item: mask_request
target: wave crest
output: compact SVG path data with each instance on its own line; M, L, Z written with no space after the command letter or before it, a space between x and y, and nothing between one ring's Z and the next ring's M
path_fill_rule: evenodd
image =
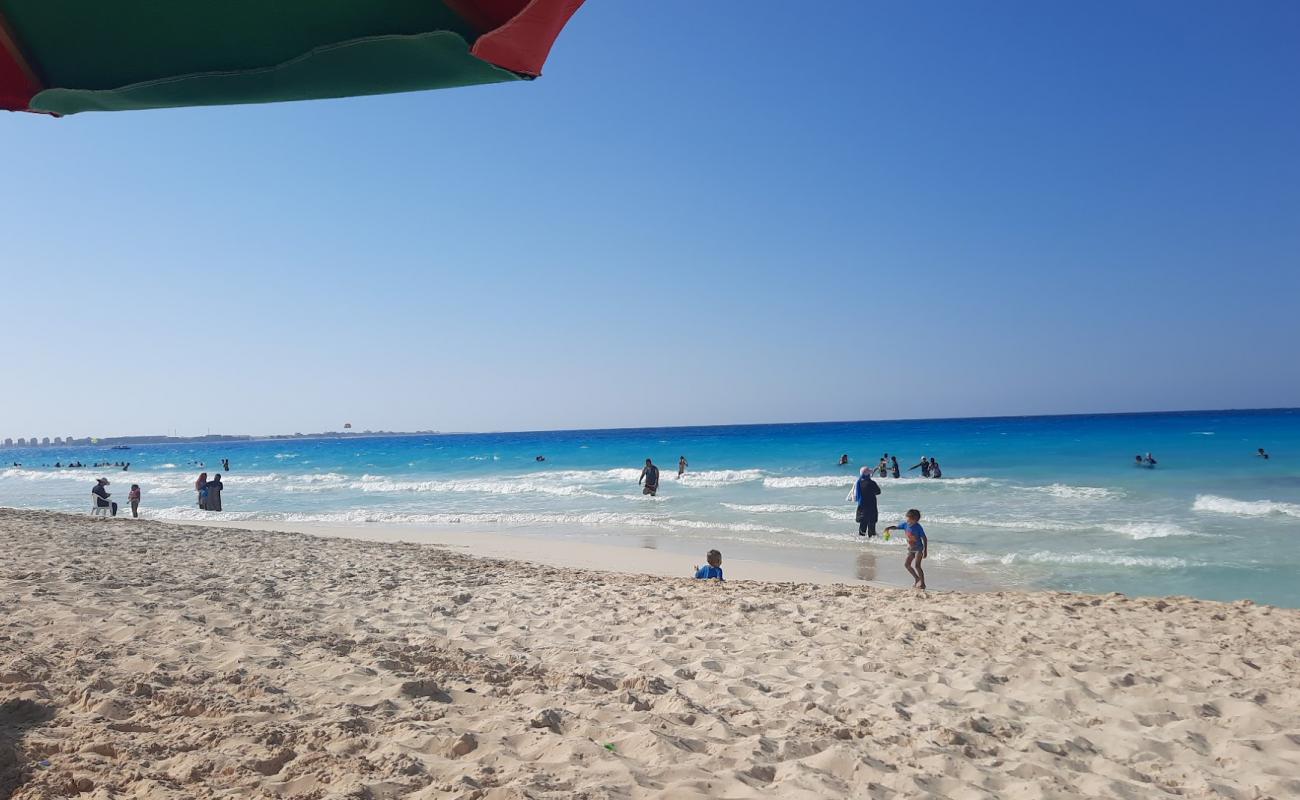
M1241 516L1263 516L1280 515L1300 517L1300 504L1269 501L1246 501L1212 495L1198 495L1192 506L1193 510L1199 512L1217 513Z

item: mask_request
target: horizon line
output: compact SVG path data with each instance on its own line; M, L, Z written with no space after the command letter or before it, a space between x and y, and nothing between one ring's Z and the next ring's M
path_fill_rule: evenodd
M173 436L166 434L125 434L113 436L86 436L73 438L107 440L141 438L155 438L182 441L221 437L259 441L280 439L349 438L414 436L436 436L604 432L647 430L676 430L803 425L835 425L920 422L950 422L990 420L1048 419L1055 418L1177 415L1228 413L1300 412L1300 407L1283 406L1278 407L1162 410L1156 411L1077 412L1036 414L1001 414L949 417L910 417L845 420L816 420L678 425L625 426L595 428L542 428L526 430L495 429L452 431L425 430L421 431L367 431L352 433L341 431L326 431L301 434L274 433L258 434L202 434L191 436ZM65 443L45 445L23 445L42 447L69 446Z

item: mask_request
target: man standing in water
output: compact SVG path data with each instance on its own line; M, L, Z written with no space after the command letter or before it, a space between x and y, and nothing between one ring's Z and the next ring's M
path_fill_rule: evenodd
M638 480L640 486L644 480L643 493L645 495L656 496L659 479L659 469L655 466L650 458L646 458L645 466Z
M876 526L878 519L877 497L881 492L880 486L872 479L870 467L861 467L860 476L854 487L853 498L857 505L856 520L859 525L859 535L874 538L876 534Z
M684 455L679 457L678 470L678 475L680 479L683 476L687 469L688 463Z

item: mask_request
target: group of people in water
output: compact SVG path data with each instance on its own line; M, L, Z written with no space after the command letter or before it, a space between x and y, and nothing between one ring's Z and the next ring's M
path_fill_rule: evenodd
M897 457L884 453L875 469L865 467L871 474L886 477L900 478L902 473ZM937 460L923 455L920 462L908 468L908 472L920 468L922 477L929 478L942 478L943 472ZM851 463L848 454L842 454L839 461L839 466L846 466Z
M215 474L211 480L206 472L201 472L197 478L194 485L197 494L198 508L202 510L218 512L222 511L222 494L224 487L220 473Z
M201 472L193 485L197 494L197 508L208 511L222 512L222 494L224 487L221 474L215 474L211 480L206 472ZM111 495L106 488L110 483L109 479L100 477L91 491L95 509L107 509L112 516L116 516L118 512L118 504L110 499ZM128 493L128 497L133 517L139 517L139 508L142 498L142 492L139 484L132 484ZM95 464L95 466L122 466L124 470L129 466L129 462L115 464ZM224 458L220 460L224 468L229 472L229 460ZM68 467L79 467L84 466L79 462L69 462Z
M659 481L659 469L650 458L646 458L645 464L638 480L638 485L642 487L642 495L657 496ZM678 476L679 480L686 472L688 465L686 457L681 455L678 462Z
M103 468L112 467L119 468L123 471L128 471L132 462L120 462L96 462L89 466L92 468ZM65 469L74 468L84 468L88 466L79 461L69 461L66 465L58 461L52 466L55 468ZM22 463L13 462L12 467L22 467ZM43 464L42 467L49 467L49 464Z
M1158 462L1153 456L1151 452L1147 452L1144 457L1142 454L1135 455L1134 465L1138 467L1153 469L1157 466ZM1264 448L1260 447L1254 455L1267 461L1270 457Z

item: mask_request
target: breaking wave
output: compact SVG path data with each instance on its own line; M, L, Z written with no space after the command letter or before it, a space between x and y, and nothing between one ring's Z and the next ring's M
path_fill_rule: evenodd
M1126 535L1136 540L1182 536L1195 536L1202 535L1172 523L1162 522L1137 522L1118 525L1105 526L1105 530Z
M854 484L858 478L857 474L828 476L768 476L763 478L763 484L766 488L781 489L849 487ZM940 478L935 479L916 477L902 477L898 478L875 478L884 489L893 486L963 486L987 483L991 479L983 477Z
M1155 569L1178 569L1193 566L1193 562L1178 557L1140 556L1101 551L1088 553L1059 553L1047 551L1028 553L1013 552L1001 555L938 552L931 560L955 560L968 565L990 564L999 563L1004 565L1023 564L1055 566L1084 565L1110 567L1141 567Z
M1077 500L1110 500L1125 497L1124 492L1105 488L1082 486L1073 486L1057 483L1045 486L1030 486L1018 487L1023 491L1040 493L1063 499Z
M1269 501L1245 501L1211 495L1198 495L1193 503L1192 510L1199 512L1216 513L1240 516L1260 516L1281 515L1295 517L1300 517L1300 504Z
M747 513L793 513L823 511L820 507L804 505L774 504L757 504L749 505L728 503L724 502L720 504L726 508Z

